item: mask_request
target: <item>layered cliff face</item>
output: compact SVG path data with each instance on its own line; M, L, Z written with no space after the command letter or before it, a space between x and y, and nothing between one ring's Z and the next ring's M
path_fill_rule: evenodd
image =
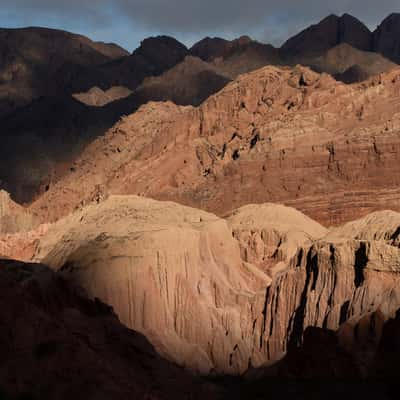
M70 171L30 207L46 220L54 220L96 197L111 194L139 194L159 199L176 201L220 214L249 203L281 202L297 208L326 226L335 225L380 209L399 209L399 153L400 105L398 96L400 77L398 69L362 84L345 85L324 74L320 75L302 67L290 68L267 67L240 77L197 108L176 106L170 103L150 103L120 122L103 137L90 144L72 166Z
M156 347L159 352L182 365L205 374L215 370L219 372L240 373L247 369L252 352L253 303L256 311L260 308L265 288L271 279L251 265L242 264L239 247L226 222L211 214L170 203L159 203L148 199L113 197L98 206L92 206L54 225L40 242L36 259L46 260L52 267L63 272L86 288L89 294L113 305L123 323L145 334Z
M339 235L338 231L327 232L323 227L294 210L275 205L251 206L233 212L226 221L208 213L174 204L135 197L112 197L98 205L92 205L53 225L40 241L35 258L48 264L85 288L90 295L112 305L123 323L147 336L161 354L185 367L204 374L242 374L250 368L274 364L283 357L290 348L299 346L307 327L318 327L342 332L343 343L351 348L351 338L357 335L355 327L362 321L379 341L379 327L369 315L376 313L382 322L393 316L400 307L400 255L397 243L398 229L391 213L381 213L377 218L378 223L370 225L368 218L354 223L361 236ZM362 236L366 225L368 233Z
M143 336L124 327L120 322L110 307L98 301L89 301L81 289L76 287L43 265L35 264L25 264L13 261L0 260L0 314L2 325L0 332L0 394L1 398L14 398L67 399L75 398L116 399L126 398L155 399L218 399L219 392L215 387L191 376L181 369L161 358Z

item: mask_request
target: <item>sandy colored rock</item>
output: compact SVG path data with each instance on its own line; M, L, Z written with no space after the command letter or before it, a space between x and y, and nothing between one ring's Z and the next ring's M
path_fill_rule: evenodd
M80 93L73 94L73 97L79 101L87 105L92 106L101 107L105 105L120 99L127 97L132 94L131 90L122 86L114 86L105 91L97 87L91 88L88 92Z
M14 202L6 191L0 189L0 234L14 233L27 231L33 228L37 222L35 217L31 214L23 207Z
M299 247L305 246L326 235L327 231L326 229L300 212L292 208L274 204L263 204L261 205L248 205L241 208L226 216L235 237L239 242L243 260L256 265L265 272L269 274L273 274L281 268L285 268L287 264L296 253Z
M138 197L112 197L97 206L91 206L54 225L40 242L35 259L49 262L50 266L70 276L86 289L90 296L98 297L108 304L112 304L122 322L147 336L160 353L180 364L205 374L215 370L219 372L240 373L247 369L252 352L253 337L248 333L244 335L241 326L246 331L252 327L252 306L264 297L256 293L270 283L270 278L252 266L242 263L239 247L226 222L211 214L170 203L162 203Z
M275 205L249 206L233 212L227 221L202 211L167 202L161 202L134 196L112 196L99 204L90 205L53 225L39 242L35 259L48 264L85 288L90 295L112 305L123 323L146 335L160 353L181 365L201 373L240 374L250 368L274 364L283 357L291 346L301 345L304 331L311 326L337 331L345 324L356 324L372 312L380 312L384 321L392 317L400 306L399 278L400 264L399 248L378 239L382 227L360 222L361 226L368 226L368 235L365 240L358 240L345 235L341 238L330 239L326 229L295 210ZM389 231L391 230L390 219L385 217Z

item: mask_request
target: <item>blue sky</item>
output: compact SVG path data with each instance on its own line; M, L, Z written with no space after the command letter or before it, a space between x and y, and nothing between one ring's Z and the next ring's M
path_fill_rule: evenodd
M42 26L61 29L83 34L95 40L118 43L130 51L137 47L143 38L158 34L168 34L189 45L205 36L217 36L232 38L245 34L261 41L279 45L286 39L306 26L319 20L330 13L342 14L347 12L359 18L372 29L385 17L393 12L400 12L400 0L337 0L330 5L320 0L207 0L200 1L186 0L67 0L1 0L0 17L0 27Z

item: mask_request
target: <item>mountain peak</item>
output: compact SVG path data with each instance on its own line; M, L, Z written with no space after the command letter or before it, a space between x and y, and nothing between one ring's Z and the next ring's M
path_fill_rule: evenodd
M382 23L378 27L373 34L373 49L378 52L382 54L386 57L397 63L400 63L400 13L392 13L382 21Z
M340 17L332 13L318 23L307 28L287 41L282 47L284 51L290 54L319 54L341 43L347 43L356 48L367 51L371 49L371 31L360 21L349 14L344 14Z

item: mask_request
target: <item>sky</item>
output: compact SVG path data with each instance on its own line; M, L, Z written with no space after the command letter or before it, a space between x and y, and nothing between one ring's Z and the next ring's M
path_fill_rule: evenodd
M145 37L164 34L173 36L188 46L206 36L217 36L231 39L244 35L248 35L257 40L279 46L289 37L311 24L317 22L327 15L349 13L363 21L370 29L374 29L384 18L393 12L400 12L400 0L337 0L333 1L319 0L166 0L11 0L1 0L0 15L0 27L11 28L30 26L41 26L61 29L82 34L96 40L116 43L130 51L137 47Z

